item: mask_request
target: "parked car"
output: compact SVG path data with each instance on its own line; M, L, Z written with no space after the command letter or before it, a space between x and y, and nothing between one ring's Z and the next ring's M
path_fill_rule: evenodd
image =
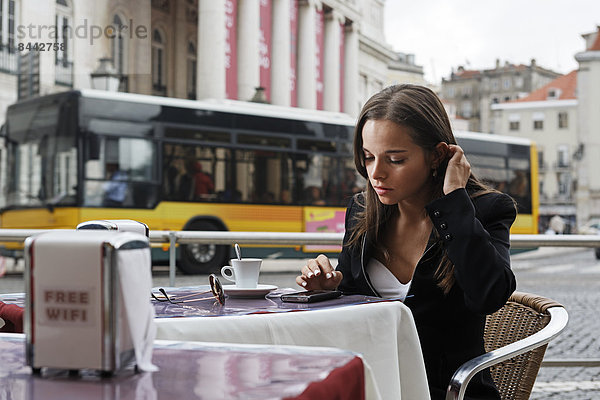
M578 234L590 235L597 234L600 230L600 219L594 218L589 220L584 224L578 227Z
M595 234L600 235L600 219L596 218L593 218L583 225L578 228L578 234L591 235ZM595 248L595 255L596 259L600 259L600 248Z

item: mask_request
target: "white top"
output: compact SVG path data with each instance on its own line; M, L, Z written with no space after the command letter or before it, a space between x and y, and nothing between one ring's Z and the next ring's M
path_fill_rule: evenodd
M371 258L366 268L366 273L368 274L371 283L378 293L384 298L400 298L403 302L410 288L411 281L405 284L401 283L393 274L391 271L375 258Z

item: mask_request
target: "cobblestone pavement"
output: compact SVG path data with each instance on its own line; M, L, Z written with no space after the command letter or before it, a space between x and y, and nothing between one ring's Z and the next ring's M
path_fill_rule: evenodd
M569 323L565 331L549 344L544 359L600 359L600 276L600 261L596 260L592 249L542 248L529 254L515 255L512 261L513 268L517 277L517 290L530 292L546 296L564 305L569 313ZM539 372L531 399L591 400L600 398L600 368L564 367L542 367Z

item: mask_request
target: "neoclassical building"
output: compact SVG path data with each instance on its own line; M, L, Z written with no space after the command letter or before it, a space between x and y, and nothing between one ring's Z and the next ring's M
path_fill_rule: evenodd
M91 76L99 67L100 59L109 59L120 79L119 91L192 99L208 98L264 101L279 105L344 112L355 116L367 97L385 86L398 81L424 83L422 67L414 64L414 56L395 52L386 44L383 32L384 0L100 0L95 2L66 0L0 0L1 41L0 60L0 110L19 99L63 90L91 87Z

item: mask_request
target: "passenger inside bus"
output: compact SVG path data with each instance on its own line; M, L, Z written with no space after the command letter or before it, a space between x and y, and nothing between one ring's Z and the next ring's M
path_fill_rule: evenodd
M284 204L291 204L292 202L292 196L290 190L286 189L285 189L281 191L280 200L281 203Z
M205 200L211 196L207 195L210 195L214 193L214 184L213 180L210 175L204 172L201 162L197 161L194 164L195 171L194 180L194 187L195 200Z
M307 203L311 205L326 205L326 203L324 199L323 200L322 192L321 188L320 188L316 186L309 186L307 189Z
M191 167L190 162L186 163L183 158L174 158L167 170L166 179L167 196L171 200L192 201L194 191L194 179L189 168Z
M127 194L128 189L126 180L128 179L127 174L119 169L119 163L107 163L105 168L108 181L104 185L104 192L103 205L109 207L117 207L122 206Z

